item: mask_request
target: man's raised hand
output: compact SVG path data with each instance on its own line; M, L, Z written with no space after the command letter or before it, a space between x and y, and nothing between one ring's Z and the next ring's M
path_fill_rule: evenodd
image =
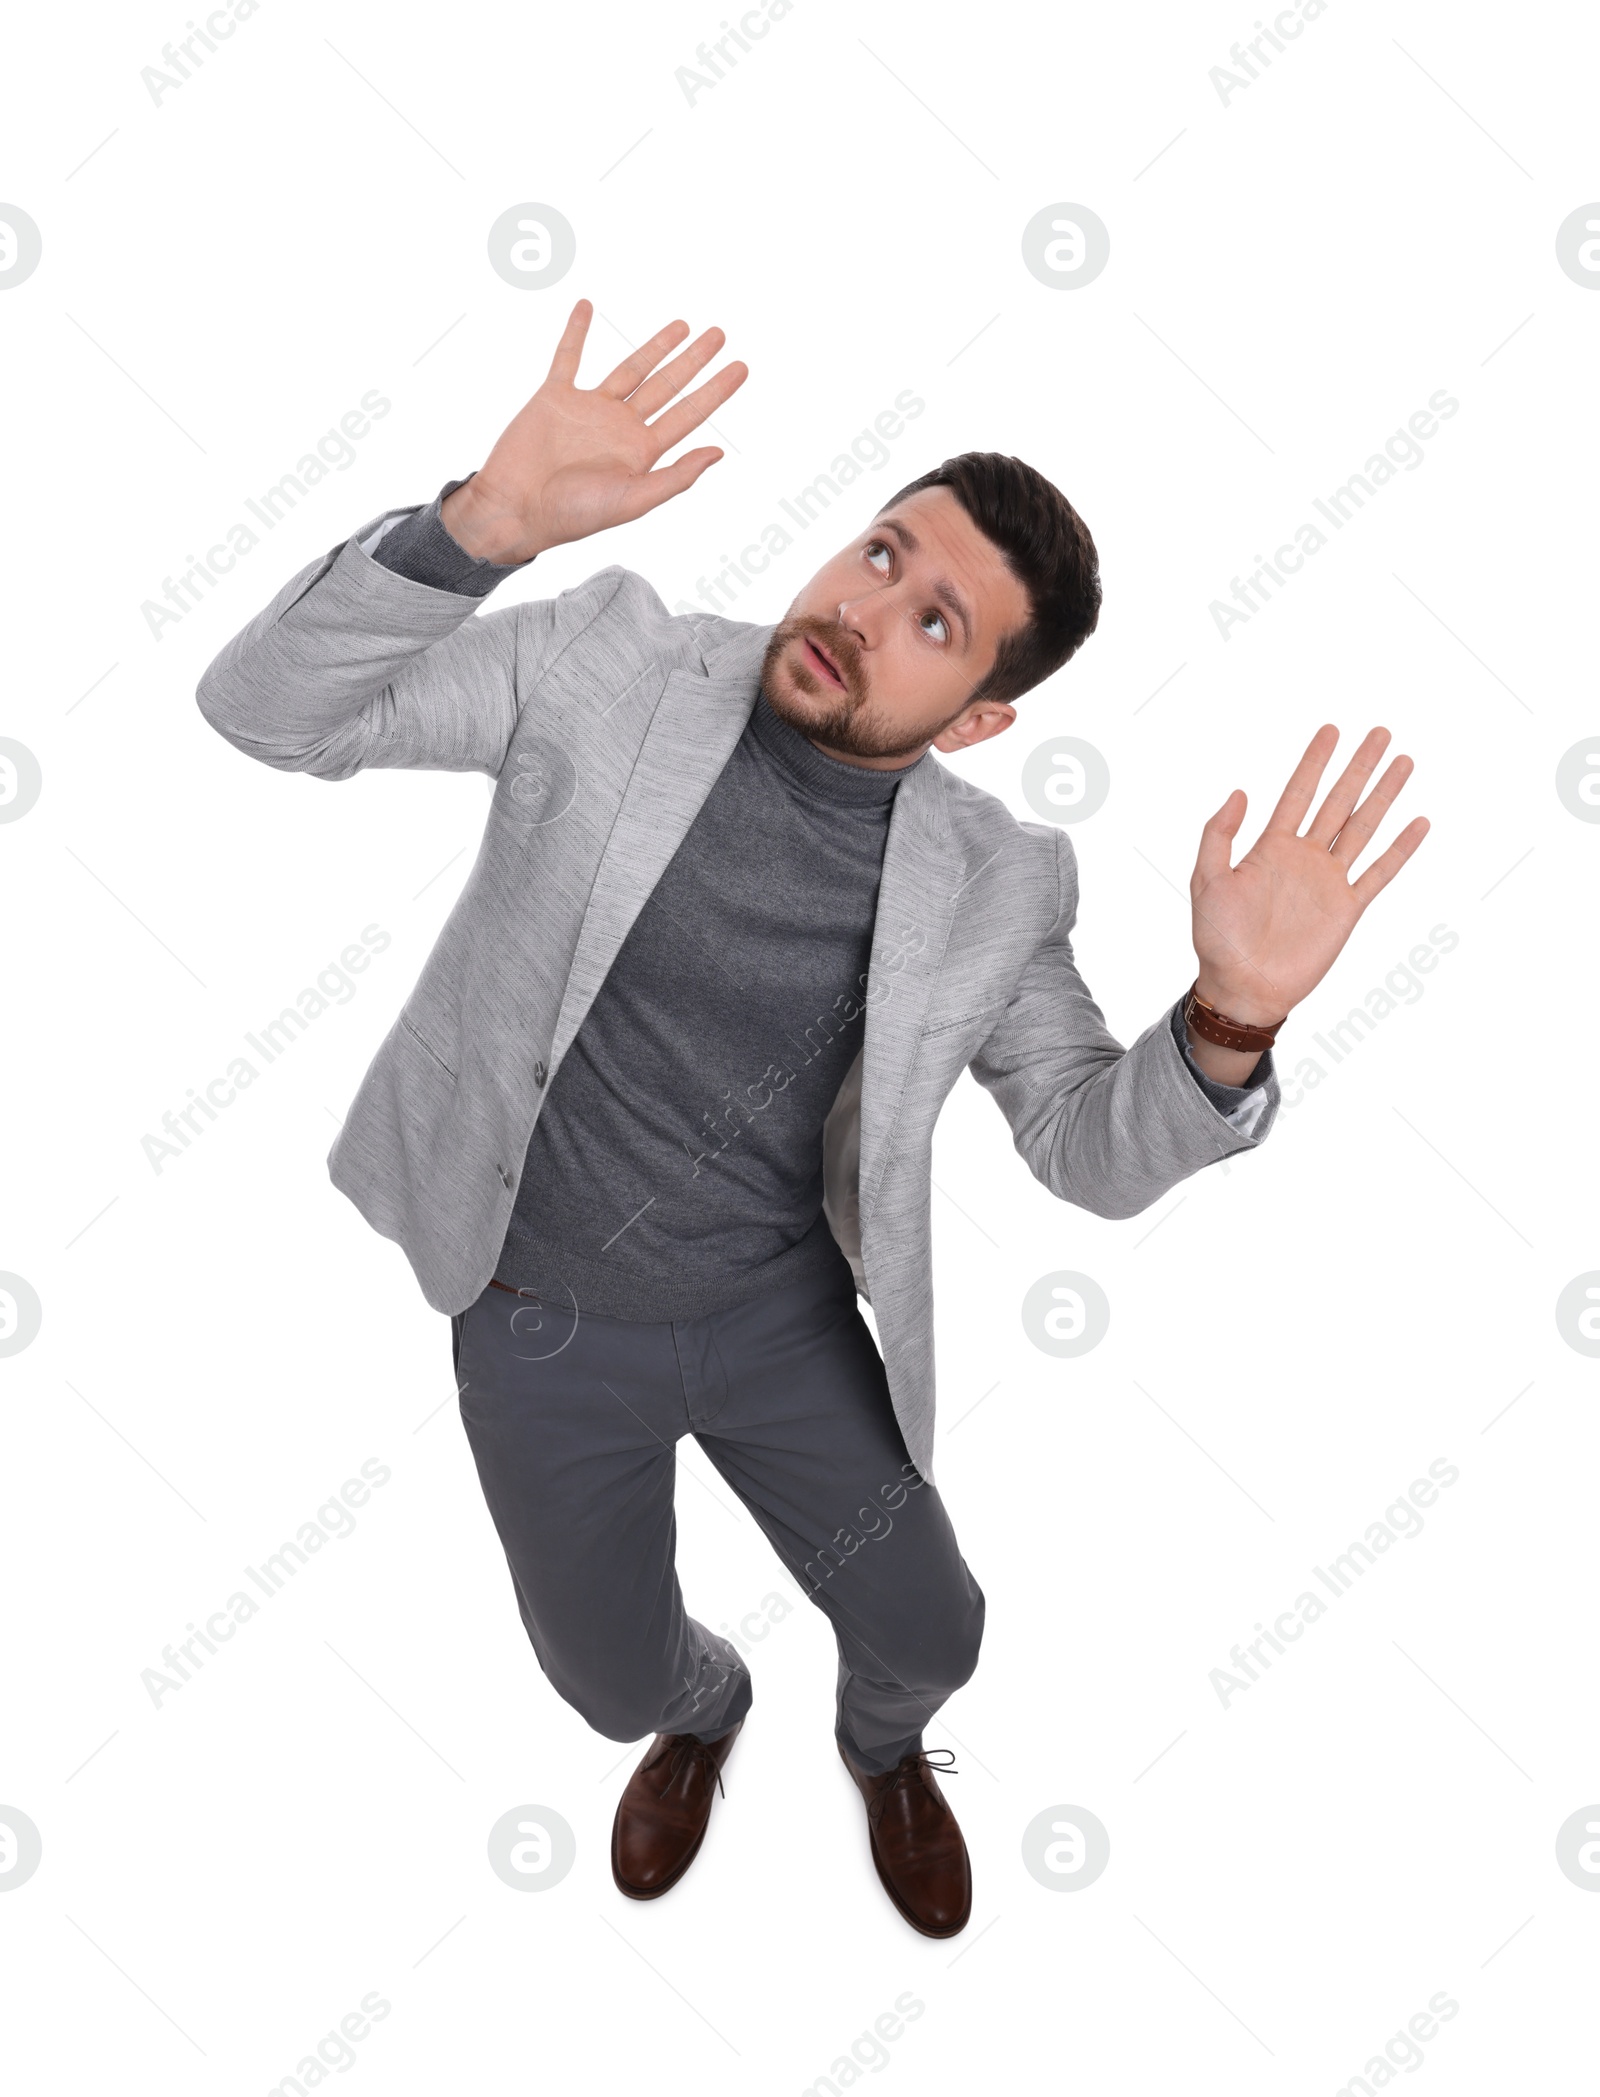
M1231 864L1231 845L1243 822L1247 797L1236 789L1205 826L1191 884L1194 945L1199 963L1198 994L1217 1009L1244 1024L1269 1024L1284 1017L1325 976L1366 907L1415 851L1430 827L1426 818L1415 817L1357 879L1350 879L1352 864L1367 845L1413 769L1411 758L1399 755L1362 799L1361 795L1391 739L1388 730L1374 727L1361 743L1302 834L1301 829L1339 736L1331 723L1318 729L1262 832L1236 865Z
M723 453L716 446L702 446L661 467L656 462L727 400L748 377L748 366L734 361L669 408L676 395L714 357L726 339L720 328L710 328L665 364L661 362L689 333L686 322L670 322L592 389L579 389L575 380L593 309L592 302L580 299L570 316L544 382L502 433L479 472L446 499L440 512L451 535L473 555L504 565L528 559L542 551L634 519L688 488Z

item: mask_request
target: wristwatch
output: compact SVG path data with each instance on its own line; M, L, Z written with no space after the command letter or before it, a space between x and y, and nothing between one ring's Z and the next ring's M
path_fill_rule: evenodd
M1183 1019L1202 1038L1217 1046L1241 1052L1264 1052L1274 1045L1277 1030L1285 1023L1287 1015L1265 1026L1254 1026L1226 1017L1198 995L1197 980L1187 995L1183 1009Z

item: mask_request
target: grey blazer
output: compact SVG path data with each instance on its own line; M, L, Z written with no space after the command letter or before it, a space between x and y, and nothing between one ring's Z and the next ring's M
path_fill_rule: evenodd
M234 746L265 764L334 781L380 766L482 771L495 782L477 861L410 995L376 1053L327 1159L331 1178L375 1228L403 1247L430 1306L455 1314L484 1291L499 1257L525 1152L546 1091L629 929L732 751L753 708L769 626L671 613L643 578L614 565L554 598L488 610L380 567L360 546L390 510L296 574L216 656L197 687L200 712ZM1279 1106L1276 1079L1249 1136L1227 1121L1189 1073L1165 1014L1124 1051L1074 966L1075 857L1062 828L1015 819L1001 801L946 768L931 750L901 778L882 867L862 1044L824 1127L825 1215L875 1316L893 1402L913 1462L930 1478L935 1396L929 1167L935 1118L963 1068L994 1096L1032 1173L1059 1198L1113 1219L1136 1215L1191 1172L1261 1141Z

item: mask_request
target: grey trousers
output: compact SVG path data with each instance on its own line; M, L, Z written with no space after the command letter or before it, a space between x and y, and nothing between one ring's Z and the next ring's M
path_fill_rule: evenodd
M675 1570L675 1444L689 1433L759 1525L802 1592L831 1619L839 1650L835 1733L858 1766L879 1773L922 1744L922 1728L976 1667L985 1599L962 1559L943 1502L910 1461L893 1413L883 1366L842 1258L837 1269L697 1320L640 1322L598 1317L490 1287L451 1323L461 1414L491 1516L505 1551L523 1624L542 1669L558 1693L603 1735L623 1742L672 1731L714 1740L743 1718L752 1703L752 1679L735 1646L687 1614Z

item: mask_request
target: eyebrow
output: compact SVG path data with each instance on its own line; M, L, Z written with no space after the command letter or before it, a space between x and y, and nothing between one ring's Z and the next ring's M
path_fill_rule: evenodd
M962 626L964 647L970 647L972 642L972 621L965 602L947 579L939 576L929 584L931 595L954 614ZM906 553L915 555L920 549L920 542L908 528L892 518L881 518L876 521L877 532L892 532Z

